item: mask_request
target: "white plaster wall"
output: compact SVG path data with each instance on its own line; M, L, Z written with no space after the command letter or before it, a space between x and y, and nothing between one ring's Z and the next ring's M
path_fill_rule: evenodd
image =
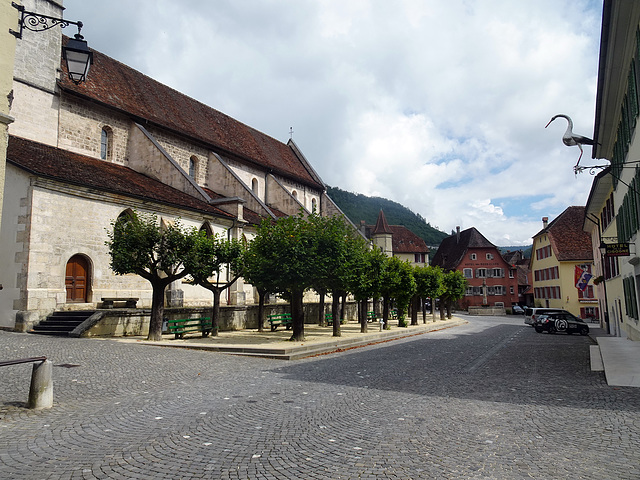
M22 259L19 254L23 251L23 242L26 236L25 223L28 201L26 197L29 184L28 177L19 170L11 165L7 165L5 180L5 191L2 212L3 217L0 232L0 283L4 287L0 292L0 327L13 328L15 324L15 314L19 307L20 294L19 281L19 276L22 270Z
M54 146L57 145L58 111L58 105L59 99L51 93L46 92L29 86L19 82L14 82L13 87L14 99L11 108L10 115L16 119L9 127L10 134Z

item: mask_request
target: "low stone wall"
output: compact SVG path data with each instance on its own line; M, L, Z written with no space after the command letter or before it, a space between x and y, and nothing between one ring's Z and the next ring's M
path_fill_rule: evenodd
M479 315L495 316L506 315L505 307L488 307L470 306L468 309L468 315Z
M107 337L130 336L146 336L148 333L151 310L147 309L112 309L99 311L104 314L96 323L83 332L80 336L87 337L102 336ZM220 306L219 331L228 331L258 328L258 305L249 306ZM176 319L206 317L211 317L211 307L195 307L191 308L164 308L164 318L169 320ZM319 304L308 303L304 305L305 323L317 324ZM265 315L290 312L289 304L270 304L265 306ZM357 315L356 303L347 303L345 310L345 316L347 320L357 320ZM331 303L325 304L324 313L330 313Z

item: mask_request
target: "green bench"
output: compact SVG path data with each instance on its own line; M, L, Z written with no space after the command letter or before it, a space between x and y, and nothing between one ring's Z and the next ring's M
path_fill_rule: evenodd
M290 313L286 313L282 314L274 314L268 315L268 322L270 323L270 327L272 332L276 330L278 326L283 325L288 331L292 326L292 319Z
M367 314L367 322L374 322L378 320L374 311L368 311Z
M333 315L330 313L326 313L325 316L325 320L328 326L332 326L333 324ZM342 319L340 323L342 324L346 324L347 323L346 320Z
M182 319L174 320L168 320L167 324L168 332L174 334L176 339L183 338L184 334L190 332L202 332L202 337L207 337L212 329L212 324L211 319L207 317L201 318Z

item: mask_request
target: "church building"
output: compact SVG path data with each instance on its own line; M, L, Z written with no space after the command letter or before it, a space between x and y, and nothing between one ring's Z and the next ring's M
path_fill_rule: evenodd
M261 220L317 210L323 216L341 212L326 193L325 185L293 140L283 143L94 50L88 79L77 84L70 79L61 55L61 46L70 41L58 27L42 32L25 31L16 42L9 131L0 238L0 328L26 331L54 311L92 309L102 305L102 298L136 298L139 309L151 306L151 285L136 275L117 276L110 270L110 257L105 242L114 221L133 212L154 214L165 224L179 224L234 238L251 238ZM167 290L167 306L210 306L210 291L177 280ZM254 303L254 288L238 280L224 299L225 304L241 306ZM61 0L24 0L25 8L62 19Z

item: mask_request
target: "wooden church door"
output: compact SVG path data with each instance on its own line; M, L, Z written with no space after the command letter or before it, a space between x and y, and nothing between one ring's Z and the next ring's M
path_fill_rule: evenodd
M85 257L78 255L74 255L68 262L66 268L66 274L65 283L67 295L67 302L87 303L87 290L89 265Z

